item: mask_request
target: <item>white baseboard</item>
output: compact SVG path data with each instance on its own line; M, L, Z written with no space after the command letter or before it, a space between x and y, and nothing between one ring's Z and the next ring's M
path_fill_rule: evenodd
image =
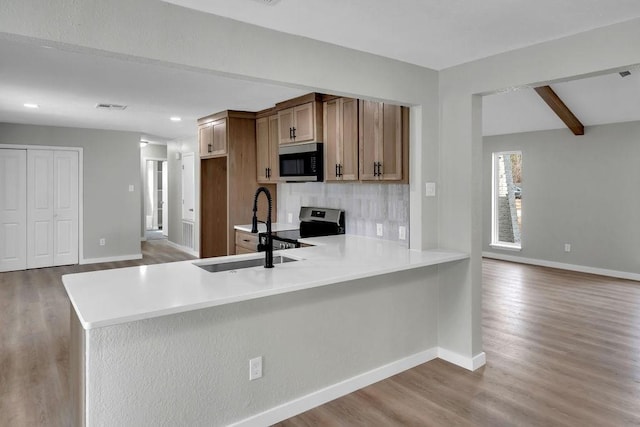
M597 268L586 266L562 263L551 261L536 259L522 257L510 255L491 252L483 252L481 256L488 258L520 263L547 267L580 272L611 277L637 281L640 281L640 274L606 269Z
M199 257L199 253L195 251L183 246L173 242L167 239L166 241L168 244L170 246L181 251L196 257Z
M96 258L81 259L79 263L80 265L89 264L112 262L143 259L143 257L141 253L137 254L110 257Z
M442 348L438 348L438 358L446 361L471 371L474 371L479 368L486 364L486 354L482 352L475 356L471 358L467 357L446 349Z
M439 352L438 348L433 348L396 361L332 385L258 414L233 424L234 427L254 427L271 425L292 417L313 408L350 393L436 358Z

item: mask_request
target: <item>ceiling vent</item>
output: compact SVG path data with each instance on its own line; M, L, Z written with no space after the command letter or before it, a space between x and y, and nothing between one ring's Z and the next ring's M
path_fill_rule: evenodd
M622 78L623 76L623 78L628 76L632 73L629 71L623 71L619 73Z
M97 110L98 109L107 110L123 110L127 108L127 106L125 105L114 104L106 103L100 103L96 105Z
M279 2L281 0L253 0L260 3L261 3L265 5L273 5Z

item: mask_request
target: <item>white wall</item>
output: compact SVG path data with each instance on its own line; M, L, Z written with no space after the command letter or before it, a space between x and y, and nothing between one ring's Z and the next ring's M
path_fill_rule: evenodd
M640 273L640 223L637 216L640 211L640 168L638 164L640 157L640 122L622 123L587 127L583 136L575 136L567 129L533 132L487 137L483 139L484 148L483 161L484 170L483 199L483 250L510 256L638 274ZM491 247L491 164L493 151L520 150L523 157L522 177L523 181L522 248L521 252L501 251ZM571 253L564 252L564 243L571 243Z
M7 144L83 147L84 217L84 254L80 254L81 261L91 262L99 259L119 257L126 258L141 257L140 248L140 168L139 134L128 132L0 123L0 143ZM106 238L106 246L99 246L99 238ZM134 191L129 193L129 185L134 185Z

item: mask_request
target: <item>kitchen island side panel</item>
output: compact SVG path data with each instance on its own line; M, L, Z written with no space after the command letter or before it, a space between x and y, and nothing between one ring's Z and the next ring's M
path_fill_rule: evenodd
M91 330L86 383L88 425L110 424L123 426L164 425L218 426L236 422L398 360L437 347L437 266L426 267L211 308ZM263 356L263 378L249 382L249 359Z

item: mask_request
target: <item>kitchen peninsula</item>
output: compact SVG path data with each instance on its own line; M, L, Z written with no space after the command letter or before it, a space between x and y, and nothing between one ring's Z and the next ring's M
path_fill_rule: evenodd
M71 317L71 353L76 419L77 425L98 425L106 420L115 425L266 425L442 355L438 344L439 328L438 311L448 309L439 305L437 271L452 262L469 262L465 253L442 250L413 251L387 241L350 235L309 238L303 242L316 246L278 252L298 261L277 265L272 270L258 267L211 273L197 265L260 258L261 253L76 274L62 277L73 307ZM263 377L249 382L248 360L259 357L263 362Z

